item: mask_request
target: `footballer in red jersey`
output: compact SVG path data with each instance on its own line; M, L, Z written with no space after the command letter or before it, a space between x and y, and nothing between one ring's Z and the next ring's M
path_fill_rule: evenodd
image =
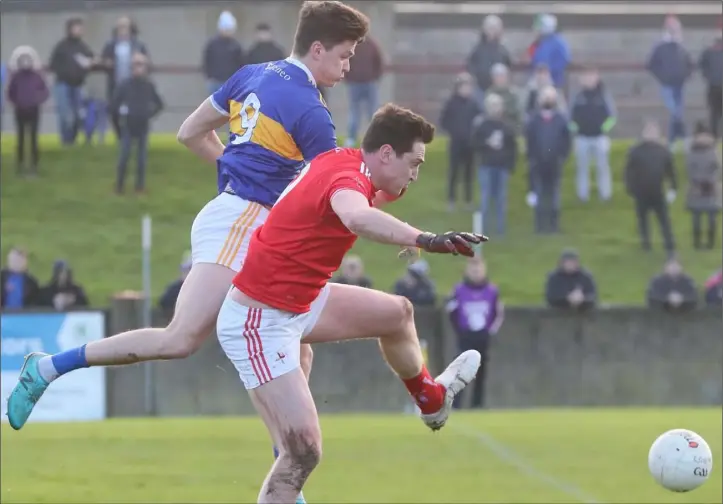
M217 320L217 333L221 346L234 365L280 452L260 491L260 502L292 502L321 458L321 434L316 408L299 362L300 343L334 342L377 337L386 362L403 382L420 409L423 422L434 431L440 429L448 419L454 397L477 375L481 355L473 349L458 356L436 380L427 371L414 324L412 304L405 298L361 287L327 283L358 236L386 244L418 248L428 252L473 256L473 245L487 239L479 234L452 232L437 234L423 232L372 206L377 191L399 196L416 178L425 157L425 145L433 140L434 127L421 116L390 103L376 112L359 149L336 149L316 157L284 191L264 223L252 236L246 261L227 296Z

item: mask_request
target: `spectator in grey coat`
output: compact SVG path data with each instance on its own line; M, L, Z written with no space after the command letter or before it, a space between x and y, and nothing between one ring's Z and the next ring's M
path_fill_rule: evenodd
M529 189L526 203L535 209L535 233L559 233L560 187L563 167L571 148L571 138L567 119L557 108L557 90L550 86L540 91L540 109L531 116L526 128L526 150L529 172L528 179Z
M575 155L577 163L577 173L576 182L578 199L587 203L589 197L590 184L589 179L590 157L594 158L596 164L598 193L601 200L606 201L612 197L612 180L609 161L610 147L609 133L616 122L616 111L614 102L611 95L606 89L596 69L587 69L580 78L582 89L571 102L571 119L570 128L575 135Z
M671 258L665 264L663 273L653 278L648 286L647 295L648 304L651 308L662 310L669 312L683 312L691 310L696 307L698 300L698 294L696 285L692 278L688 275L684 273L681 265L677 259Z
M418 259L408 266L406 274L400 279L396 283L394 287L394 293L407 298L414 306L434 306L436 302L437 297L435 284L429 276L429 264L423 259Z
M647 68L659 83L663 100L670 114L670 119L668 136L669 146L673 148L677 139L685 138L684 107L684 86L694 70L694 63L690 54L682 44L682 25L676 16L668 16L665 20L663 38L655 47L647 63Z
M207 42L204 50L202 66L207 85L207 93L212 94L245 63L243 50L239 42L234 38L237 27L237 21L231 12L225 11L220 14L217 25L218 34Z
M693 242L696 249L702 248L702 229L701 220L707 216L706 248L714 249L717 225L716 221L721 208L722 199L721 180L721 163L717 152L715 140L705 122L698 122L695 129L695 133L686 156L686 164L688 179L687 208L692 214L693 222Z
M101 54L102 64L107 73L107 101L111 101L115 90L121 83L132 76L132 59L134 54L139 53L148 57L148 51L144 43L139 40L137 26L128 16L122 16L117 21L113 31L112 39L106 43ZM118 139L121 135L119 116L111 112L111 122Z
M712 45L704 50L700 58L699 65L702 74L707 83L707 101L710 117L710 126L714 137L719 138L721 131L720 132L721 117L723 113L723 38L719 34ZM719 30L723 27L719 23Z
M669 254L673 253L675 246L668 207L676 198L677 184L673 157L662 140L659 125L654 121L647 121L643 129L642 140L629 150L625 169L625 178L627 193L634 198L639 232L643 249L647 251L651 249L648 213L654 212L660 224L666 250ZM667 179L669 187L666 191L665 184Z
M508 50L501 42L503 31L503 23L499 16L489 15L484 18L479 41L467 58L467 71L476 78L477 90L476 96L481 107L485 93L492 84L491 70L494 65L501 64L509 68L513 64Z

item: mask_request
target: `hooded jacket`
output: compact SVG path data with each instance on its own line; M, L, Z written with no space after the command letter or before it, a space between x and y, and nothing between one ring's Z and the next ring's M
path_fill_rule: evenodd
M7 96L9 101L18 109L22 110L33 109L43 104L49 98L49 90L42 73L42 63L35 49L29 46L19 46L12 52L9 63L12 73L10 77L7 89ZM22 56L28 56L32 61L32 67L23 69L18 68L18 61Z

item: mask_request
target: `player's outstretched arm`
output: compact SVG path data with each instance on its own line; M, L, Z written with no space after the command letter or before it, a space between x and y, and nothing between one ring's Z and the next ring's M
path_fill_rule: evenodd
M442 234L436 234L423 232L376 208L371 208L365 196L358 192L350 189L337 191L332 197L330 202L333 210L339 217L343 224L352 232L358 235L380 243L397 245L405 247L418 247L428 252L437 253L461 254L470 257L474 255L473 245L488 240L484 236L471 233L450 232Z
M177 136L178 141L184 145L197 155L208 162L215 165L218 158L223 154L225 146L221 141L215 131L215 130L228 122L228 117L220 113L211 103L209 98L204 101L183 123L179 129Z

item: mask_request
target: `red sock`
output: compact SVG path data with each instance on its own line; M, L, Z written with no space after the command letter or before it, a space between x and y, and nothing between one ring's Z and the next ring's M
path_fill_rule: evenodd
M423 366L421 373L417 376L413 378L403 380L406 387L423 414L428 414L437 412L442 408L446 391L443 386L435 382L427 370L426 366Z

